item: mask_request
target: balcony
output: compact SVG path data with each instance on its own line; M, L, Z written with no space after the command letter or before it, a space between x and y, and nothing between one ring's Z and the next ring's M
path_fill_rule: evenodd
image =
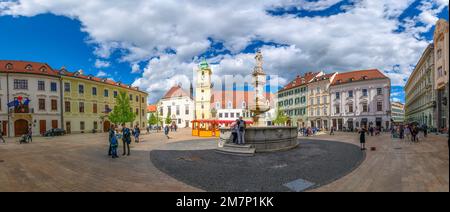
M31 111L28 105L24 105L15 107L14 108L12 111L14 113L23 114L27 114L31 112L29 111Z

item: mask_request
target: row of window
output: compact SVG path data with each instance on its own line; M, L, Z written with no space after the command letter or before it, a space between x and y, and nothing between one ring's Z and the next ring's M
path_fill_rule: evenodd
M353 90L349 90L351 91L347 91L347 95L349 98L353 98L354 97L354 93ZM362 89L362 96L367 97L368 95L368 89ZM377 88L377 95L382 95L383 93L383 89L381 88ZM338 99L340 99L341 94L340 92L336 92L335 94L335 98Z
M293 95L296 94L307 92L307 87L301 87L303 88L299 88L292 90L280 93L281 94L278 94L279 99L280 98Z
M28 80L22 79L14 79L13 84L14 89L17 90L28 90ZM45 81L43 81L39 80L38 83L37 90L40 91L44 91L46 90L46 86ZM53 92L57 92L57 83L55 82L51 82L50 85L50 91Z
M377 112L382 112L383 110L383 102L377 102ZM369 108L367 103L363 103L362 106L362 112L369 112ZM355 113L353 105L348 105L347 108L347 113ZM336 105L335 108L335 114L340 114L341 112L340 108L341 109L339 105Z
M83 102L79 102L78 107L78 112L81 113L85 113L85 103ZM65 107L65 112L71 112L71 102L67 101L64 103ZM95 114L99 113L98 112L98 105L95 103L93 103L92 106L92 112ZM105 110L101 112L106 112L111 110L109 107L109 105L105 105L104 109ZM142 109L141 114L141 116L145 116L145 109ZM135 114L138 115L139 115L139 110L137 107L135 110ZM131 113L133 109L130 106L130 111Z
M234 113L230 112L232 113L219 113L219 118L238 118L240 117L240 113Z
M14 79L13 84L15 90L28 90L28 80L22 79ZM45 81L43 81L39 80L37 90L40 91L44 91L46 90L46 86ZM58 88L57 87L57 83L55 82L51 82L50 85L50 91L53 92L57 92ZM85 86L83 84L79 84L78 89L79 94L84 94L85 90ZM70 83L64 83L64 91L66 92L70 92L71 88ZM93 96L97 96L97 89L96 87L92 87L91 93ZM109 91L108 89L104 89L103 97L109 97ZM113 91L113 96L115 99L118 95L118 91ZM135 101L139 103L139 96L135 95ZM130 101L133 101L133 95L129 94ZM145 99L143 96L141 99L141 103L145 103Z
M306 108L301 108L303 109L286 110L284 113L289 116L293 116L306 115Z
M83 84L79 84L78 87L78 93L80 94L84 94L85 87ZM71 90L71 88L70 83L64 83L64 92L70 92ZM93 96L97 96L97 89L96 87L92 87L91 93ZM103 97L109 97L109 91L108 89L104 89ZM118 91L113 91L113 96L115 99L118 95ZM135 101L138 102L139 102L139 96L136 95L135 97ZM131 94L129 94L130 101L133 101L133 95ZM143 103L145 102L145 98L143 96L141 102Z
M175 113L176 115L180 115L180 106L178 105L176 106L175 107ZM189 115L190 114L189 105L185 105L185 115ZM167 106L168 116L171 116L172 114L172 108L171 106ZM162 117L163 113L163 109L161 106L160 110L160 114Z
M278 102L278 105L281 107L286 106L290 106L294 105L294 101L295 101L295 105L302 104L306 103L306 98L304 95L303 97L294 99L290 99Z
M228 101L227 106L228 109L233 109L233 106L231 101ZM221 102L216 102L216 109L221 109L222 105L221 107ZM246 108L247 105L245 101L244 100L241 104L242 108Z

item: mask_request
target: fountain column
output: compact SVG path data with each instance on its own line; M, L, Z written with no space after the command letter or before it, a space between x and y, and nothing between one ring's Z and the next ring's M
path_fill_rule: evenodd
M250 112L251 110L254 114L253 118L254 126L259 127L267 126L267 125L264 120L264 113L270 110L269 105L267 105L266 99L264 93L264 89L266 82L266 75L262 67L263 61L263 57L261 51L258 51L255 57L256 61L256 65L252 74L252 85L254 86L255 92L255 100L254 105L250 106Z

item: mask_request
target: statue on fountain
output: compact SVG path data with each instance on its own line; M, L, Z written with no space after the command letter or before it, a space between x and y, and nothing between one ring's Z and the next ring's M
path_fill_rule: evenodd
M267 126L264 120L264 113L270 110L269 106L264 95L264 90L266 82L266 75L262 67L263 63L263 57L260 49L255 56L256 61L256 65L252 74L252 84L255 90L255 101L253 105L250 105L250 111L254 113L253 119L254 125L258 127Z

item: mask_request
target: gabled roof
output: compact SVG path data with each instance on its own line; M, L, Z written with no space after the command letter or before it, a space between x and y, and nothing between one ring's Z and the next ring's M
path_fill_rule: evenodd
M387 79L389 78L382 73L382 72L377 69L371 69L369 70L362 70L339 73L338 73L332 82L331 85L338 85L353 82L368 80L379 79Z
M180 85L176 85L178 86L173 86L163 97L162 99L167 99L175 97L189 97L190 99L190 95L183 90Z
M312 79L311 83L320 82L326 80L332 80L332 77L336 75L337 73L338 72L334 72L332 73L326 74L315 76L314 79Z
M147 112L148 112L152 113L157 111L157 106L155 105L148 105L147 108Z
M53 76L58 76L58 72L52 69L49 65L45 63L33 62L26 61L4 60L0 60L0 72L9 73L26 73L42 75Z
M302 76L298 75L294 80L289 83L282 89L277 92L281 92L292 89L293 88L299 87L308 83L321 73L322 72L315 72L317 73L309 72L307 73L305 73L304 76Z

